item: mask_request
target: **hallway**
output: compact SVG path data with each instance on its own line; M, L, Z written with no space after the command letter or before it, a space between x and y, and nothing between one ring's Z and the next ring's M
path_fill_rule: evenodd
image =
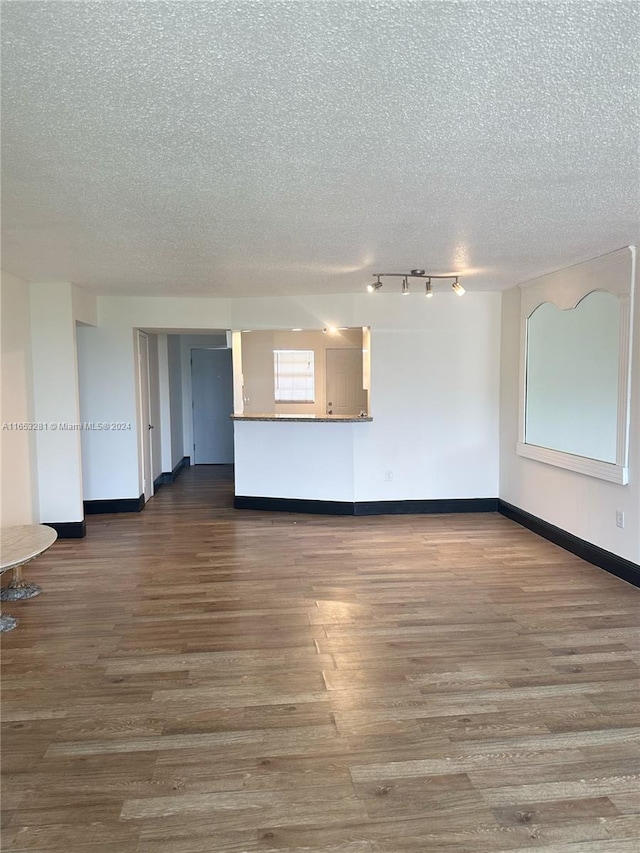
M640 753L638 639L640 591L496 514L335 517L234 510L230 466L186 468L174 484L163 486L141 514L88 516L85 540L58 540L26 573L44 588L40 597L6 606L21 624L2 638L3 850L19 853L255 853L273 850L320 853L469 853L504 851L571 853L632 853L640 836Z

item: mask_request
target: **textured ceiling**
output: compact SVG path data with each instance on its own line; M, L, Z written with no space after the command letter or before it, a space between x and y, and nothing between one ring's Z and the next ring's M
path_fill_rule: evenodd
M100 292L154 295L280 295L361 291L373 272L425 268L431 272L462 271L467 289L497 289L637 241L639 204L640 5L636 2L324 2L320 0L293 2L3 2L3 268L28 280L68 280Z

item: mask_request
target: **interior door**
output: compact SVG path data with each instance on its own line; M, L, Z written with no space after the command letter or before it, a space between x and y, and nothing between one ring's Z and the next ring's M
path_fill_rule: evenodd
M193 411L194 464L231 464L234 460L233 422L230 417L233 412L233 390L232 357L230 349L191 349L191 362Z
M360 348L327 348L326 353L326 389L327 413L337 415L357 415L362 411L366 410L366 393L363 388L363 365L362 352Z

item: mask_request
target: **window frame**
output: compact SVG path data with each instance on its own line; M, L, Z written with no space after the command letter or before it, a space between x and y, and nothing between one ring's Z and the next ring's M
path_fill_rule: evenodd
M274 403L279 404L291 404L314 405L316 400L315 350L306 348L302 349L287 349L273 349L274 359L273 367L274 387ZM291 358L289 374L285 374L281 367L282 356L305 354L307 358L307 373L297 376L292 369L296 360ZM291 388L286 391L310 394L310 397L278 396L279 392L284 394L282 378L291 378ZM296 378L303 379L306 387L294 388Z

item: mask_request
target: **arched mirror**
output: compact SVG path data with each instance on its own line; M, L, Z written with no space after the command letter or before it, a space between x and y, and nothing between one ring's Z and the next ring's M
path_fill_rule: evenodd
M522 285L522 339L520 437L517 449L519 455L589 475L624 484L628 477L628 439L630 375L630 330L635 251L630 247Z

